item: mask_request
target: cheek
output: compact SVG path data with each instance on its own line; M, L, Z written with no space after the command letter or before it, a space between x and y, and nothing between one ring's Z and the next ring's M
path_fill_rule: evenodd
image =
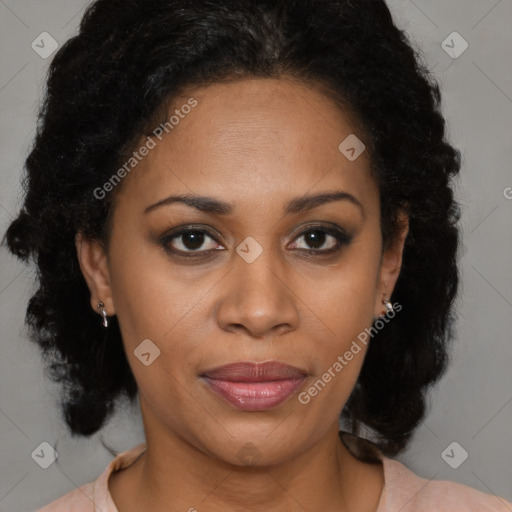
M346 401L359 375L370 340L365 329L371 328L374 311L374 302L378 272L379 254L372 239L368 239L368 245L363 239L352 249L350 255L335 269L331 269L334 278L325 281L322 287L316 289L315 296L310 297L321 321L321 332L313 329L308 338L313 341L308 351L316 358L316 369L313 387L306 391L305 400L322 402L331 400L341 405Z
M150 403L172 403L180 409L190 407L190 401L184 399L187 395L182 375L195 373L190 355L200 343L201 337L196 335L200 326L197 317L203 310L204 283L185 277L187 273L179 272L171 267L164 254L154 250L149 251L140 241L125 237L113 238L111 257L111 286L116 312L127 357L140 391Z
M332 349L328 351L327 346L339 351L344 350L358 334L372 323L374 312L374 304L377 287L377 283L379 259L378 247L373 247L374 243L366 244L362 239L339 264L329 270L330 276L316 287L311 299L314 303L316 311L323 321L328 338L324 353L332 356Z
M314 417L329 415L333 421L339 414L353 389L361 370L368 347L370 338L366 333L365 329L370 329L373 309L372 295L364 296L360 289L357 295L338 293L338 306L329 310L330 329L324 331L325 337L316 332L309 337L312 342L307 351L315 366L315 372L309 384L297 398L299 403L310 408L309 412Z
M185 319L191 304L198 302L201 291L194 281L184 282L183 273L177 272L172 268L163 251L156 250L141 238L117 236L117 240L113 238L111 257L111 284L114 303L125 343L130 346L139 343L144 339L149 338L161 343L172 337L174 326Z

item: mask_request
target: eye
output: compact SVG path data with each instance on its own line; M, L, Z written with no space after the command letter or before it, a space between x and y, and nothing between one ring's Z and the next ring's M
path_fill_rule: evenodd
M174 232L163 237L160 242L166 251L178 256L191 257L209 256L213 251L220 250L224 250L224 246L217 242L217 236L203 228L186 227ZM310 227L302 232L289 247L293 249L296 249L309 255L324 255L339 252L344 245L348 245L353 237L337 226L315 226Z
M292 244L293 248L305 251L311 254L330 254L339 251L344 245L348 245L353 238L340 228L320 226L314 226L302 232L295 240L303 240L302 244L295 242Z
M162 244L166 250L177 254L181 253L185 256L194 253L207 254L215 250L220 250L214 236L206 230L202 229L189 229L184 229L167 236L162 240Z

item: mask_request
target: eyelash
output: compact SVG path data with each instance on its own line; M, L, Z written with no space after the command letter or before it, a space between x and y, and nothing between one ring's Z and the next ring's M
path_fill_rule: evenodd
M334 247L327 250L313 249L296 249L306 253L310 256L326 256L340 251L345 246L349 245L354 236L346 233L343 229L336 227L329 227L321 225L313 225L304 230L297 235L294 240L296 240L305 235L312 232L321 232L334 237L336 243ZM191 258L198 258L207 256L220 249L214 249L199 251L183 251L170 248L170 244L172 240L177 239L183 235L189 233L196 233L205 234L216 242L220 243L214 234L207 229L203 228L195 228L190 226L185 228L182 228L163 237L160 242L163 248L168 252L180 257Z

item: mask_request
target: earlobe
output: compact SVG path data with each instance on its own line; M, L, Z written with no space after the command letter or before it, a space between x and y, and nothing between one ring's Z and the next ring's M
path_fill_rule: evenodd
M75 244L77 256L82 274L88 286L91 296L91 306L96 313L101 313L97 307L98 303L103 302L105 310L109 316L115 315L111 289L107 255L103 247L99 241L88 239L79 231L75 237Z

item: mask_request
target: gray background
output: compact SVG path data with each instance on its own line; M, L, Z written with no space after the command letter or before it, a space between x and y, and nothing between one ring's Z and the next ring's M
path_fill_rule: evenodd
M457 308L459 316L452 366L431 395L431 410L405 453L397 458L422 477L456 481L512 500L512 274L512 203L511 140L512 119L511 0L389 0L397 24L408 32L441 84L450 140L463 151L463 170L455 192L462 205L464 250L461 255L462 289ZM57 406L59 388L45 378L37 348L27 341L23 322L27 300L33 290L32 270L24 268L2 248L0 278L0 512L33 510L99 475L112 457L100 444L100 435L117 451L127 450L144 439L138 410L123 409L103 431L89 439L70 438L60 418ZM0 0L0 173L0 229L2 233L20 205L22 166L35 131L35 114L44 89L44 76L48 63L31 48L32 41L46 30L61 44L75 32L87 0ZM59 459L47 469L41 469L30 455L43 440L57 448ZM468 459L454 470L443 459L441 453L455 440L469 453ZM455 30L470 44L462 55L454 59L443 50L442 42ZM455 458L460 457L460 448L454 449Z

